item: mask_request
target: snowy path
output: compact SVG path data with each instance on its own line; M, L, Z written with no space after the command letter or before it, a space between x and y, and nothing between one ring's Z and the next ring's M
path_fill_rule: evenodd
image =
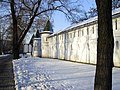
M78 63L76 63L65 61L55 59L37 58L21 58L21 59L13 61L14 65L14 69L17 83L18 87L19 90L93 90L94 84L94 78L95 70L95 66L91 65L82 64ZM119 90L120 86L120 68L114 68L113 73L113 90Z

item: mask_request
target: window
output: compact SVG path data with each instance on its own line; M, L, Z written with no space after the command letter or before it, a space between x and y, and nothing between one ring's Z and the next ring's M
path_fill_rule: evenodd
M119 41L116 41L116 49L119 49Z
M92 32L94 35L94 25L92 28L93 32Z
M89 28L87 26L87 35L89 35Z
M79 33L80 33L78 30L78 36L79 38Z
M70 38L72 38L72 33L70 33Z
M82 37L84 35L84 31L82 29Z
M69 39L69 34L67 32L67 39Z
M38 44L38 42L35 42L35 46L39 45Z
M73 50L72 43L71 45L71 50Z
M115 28L117 31L117 18L115 21Z
M75 31L74 33L74 38L75 36Z
M59 36L60 38L61 41L61 35Z
M37 51L38 49L36 45L34 48L34 51Z
M62 39L63 41L64 36L62 33Z

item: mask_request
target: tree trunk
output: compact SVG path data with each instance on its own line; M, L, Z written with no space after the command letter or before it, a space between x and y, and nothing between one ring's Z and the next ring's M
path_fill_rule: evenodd
M19 48L20 50L19 46L15 45L13 48L13 58L15 59L19 59Z
M2 44L3 46L2 41L2 32L0 30L0 55L2 55Z
M18 37L17 24L17 19L15 13L15 8L14 10L15 5L14 0L11 0L10 7L11 5L11 10L13 23L13 57L14 59L18 59L19 57L19 48L18 41Z
M0 55L2 55L2 40L0 38Z
M112 0L96 0L97 7L98 11L98 34L97 51L97 61L96 70L95 81L94 90L112 90L112 72L113 62L113 58L114 42L113 34L112 23Z

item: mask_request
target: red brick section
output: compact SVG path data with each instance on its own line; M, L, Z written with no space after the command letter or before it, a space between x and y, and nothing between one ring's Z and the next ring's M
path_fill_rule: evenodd
M14 75L13 70L12 57L11 55L7 56L0 57L0 90L15 90L15 86Z

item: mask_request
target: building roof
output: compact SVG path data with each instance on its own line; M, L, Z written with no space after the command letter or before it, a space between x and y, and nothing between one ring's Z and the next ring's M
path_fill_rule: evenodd
M96 16L91 18L90 18L82 22L75 24L72 25L56 33L51 34L50 36L54 36L54 35L62 33L66 31L70 31L70 30L79 26L80 26L94 22L98 20L98 16ZM112 11L112 15L114 16L118 14L120 14L120 8L118 8Z
M48 19L46 23L45 27L43 31L48 31L53 32L52 24L51 23L49 19Z
M32 43L33 38L40 38L40 34L39 33L41 32L41 28L40 30L36 30L34 33L30 34L29 35L29 39L28 37L25 43L25 44L29 44Z

